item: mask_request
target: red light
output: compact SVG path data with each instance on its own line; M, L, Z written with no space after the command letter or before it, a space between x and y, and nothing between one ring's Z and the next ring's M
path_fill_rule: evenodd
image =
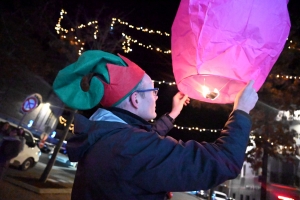
M278 200L295 200L292 198L282 196L278 196Z

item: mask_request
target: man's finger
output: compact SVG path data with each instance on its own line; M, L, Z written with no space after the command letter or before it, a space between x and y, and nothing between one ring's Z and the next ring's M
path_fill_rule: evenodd
M184 95L181 100L185 102L188 98L188 95Z
M250 80L247 85L246 87L247 87L250 88L248 87L252 88L255 82L253 81L255 80Z

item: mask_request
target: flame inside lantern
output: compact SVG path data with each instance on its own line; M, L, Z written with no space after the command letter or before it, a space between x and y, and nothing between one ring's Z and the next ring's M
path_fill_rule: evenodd
M214 88L214 89L212 92L207 86L203 85L202 88L202 95L206 98L213 100L214 100L218 97L220 93L218 89Z

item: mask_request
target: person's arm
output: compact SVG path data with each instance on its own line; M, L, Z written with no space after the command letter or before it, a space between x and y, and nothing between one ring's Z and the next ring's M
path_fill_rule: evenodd
M189 104L190 100L188 96L180 92L179 92L173 97L172 108L172 109L170 113L169 114L170 118L171 117L174 121L180 113L183 108L184 104L185 106Z
M167 113L162 116L152 125L152 129L156 132L161 136L166 136L168 133L173 127L174 119L171 118L168 114L169 113Z
M229 118L221 133L220 137L213 143L199 143L193 140L185 142L175 140L171 136L164 139L158 140L148 136L144 140L138 140L144 142L138 144L144 146L143 150L136 155L137 160L131 160L132 168L140 167L136 171L135 176L130 178L134 183L143 189L155 193L162 191L189 191L203 189L208 189L222 183L226 180L235 178L240 172L244 160L245 152L248 141L251 128L251 121L249 115L243 111L236 110L231 113Z
M251 129L251 120L249 114L250 110L254 107L258 99L257 94L252 87L253 83L251 80L246 87L237 95L233 111L230 115L228 120L223 129L219 138L213 143L199 143L192 140L185 143L181 141L177 141L168 137L163 140L152 142L147 145L148 152L151 156L143 155L150 159L145 167L134 178L134 182L142 188L152 192L167 191L186 191L204 189L208 189L220 184L226 180L235 178L240 172L245 156L245 152L248 142L249 136Z
M164 136L166 136L169 131L173 128L173 123L174 123L176 118L180 113L183 108L183 106L189 104L190 100L187 95L185 95L180 92L179 92L173 97L172 108L172 109L170 113L166 113L155 122L152 127L154 131L156 131L159 135Z

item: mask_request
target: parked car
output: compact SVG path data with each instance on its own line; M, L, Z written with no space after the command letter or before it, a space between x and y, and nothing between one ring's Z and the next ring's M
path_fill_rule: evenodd
M173 195L173 193L171 192L167 192L166 196L167 200L168 200L172 199Z
M196 192L196 196L200 197L202 199L208 199L209 195L209 191L205 190L200 190Z
M27 170L35 165L39 160L41 153L40 149L38 148L33 136L33 134L27 129L23 127L19 127L24 129L24 135L25 141L26 141L23 149L18 155L18 156L10 160L10 165L12 165L19 168L24 171ZM18 125L14 123L7 121L9 122L11 127L18 128ZM7 120L1 119L0 120L1 122L5 122Z
M71 166L77 168L77 164L79 163L75 162L70 162L69 158L67 154L66 148L62 147L61 147L56 157L56 161L63 163L69 166ZM54 147L49 153L48 159L49 158L50 160L52 156L54 151Z
M45 142L42 147L40 144L39 146L40 150L44 153L50 153L55 147L56 146L50 143Z
M212 200L228 200L229 199L227 195L225 193L217 191L213 191L212 198Z
M55 145L47 142L43 143L43 145L41 145L40 140L40 139L35 137L34 139L38 146L41 151L41 152L45 153L49 153L54 149Z

